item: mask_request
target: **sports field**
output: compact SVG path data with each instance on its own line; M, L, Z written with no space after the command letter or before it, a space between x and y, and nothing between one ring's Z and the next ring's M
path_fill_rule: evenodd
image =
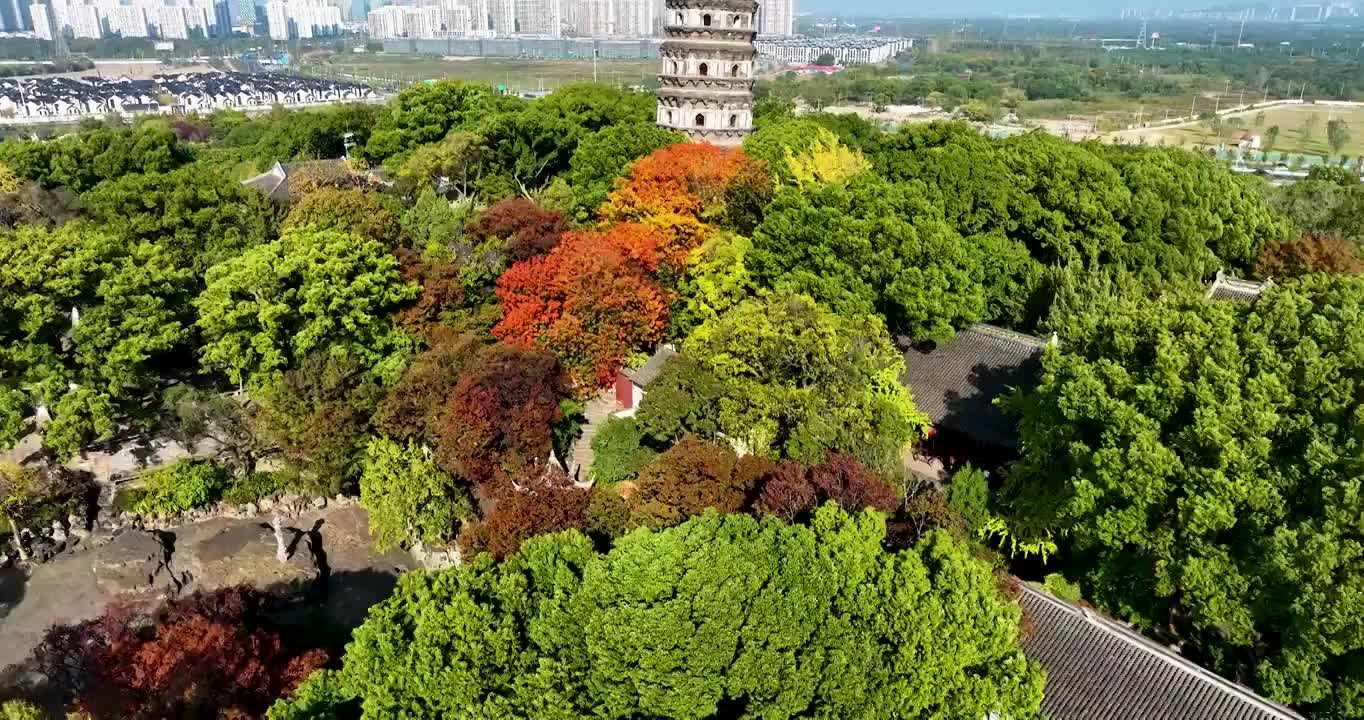
M1219 124L1203 121L1172 127L1125 131L1111 136L1124 142L1173 145L1189 147L1212 146L1222 143L1234 145L1244 135L1260 135L1261 151L1265 151L1271 127L1278 127L1278 133L1272 151L1339 158L1343 154L1354 158L1364 155L1364 108L1307 104L1275 107L1223 116ZM1334 151L1329 144L1327 128L1330 120L1345 120L1349 138L1339 151Z
M312 55L304 60L304 70L311 74L365 79L384 84L397 82L402 84L437 79L457 79L505 86L516 92L552 90L569 83L594 80L594 63L590 60L564 60L442 57L426 55L349 54ZM595 66L595 78L602 82L630 86L655 84L659 64L654 60L597 60Z

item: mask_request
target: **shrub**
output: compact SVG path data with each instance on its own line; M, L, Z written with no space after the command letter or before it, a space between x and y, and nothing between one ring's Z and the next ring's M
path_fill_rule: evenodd
M169 516L206 505L219 499L229 483L229 474L224 468L211 461L196 459L182 459L165 468L148 473L143 478L143 489L145 493L133 506L133 511L139 514L159 516Z
M1083 600L1080 583L1068 581L1061 573L1051 573L1044 577L1042 587L1045 591L1060 599L1077 604Z
M47 715L29 701L6 701L0 708L0 720L44 720Z
M226 502L233 504L243 504L255 501L282 491L288 486L291 480L291 476L283 472L275 472L257 471L237 480L231 484L223 494L222 499Z
M990 516L988 508L988 482L984 472L967 464L955 473L947 490L949 509L961 516L969 531L977 534L987 523Z
M657 454L654 450L642 445L644 437L643 431L633 418L611 418L601 429L593 439L592 444L594 459L590 471L591 478L598 483L611 484L632 480L653 461Z

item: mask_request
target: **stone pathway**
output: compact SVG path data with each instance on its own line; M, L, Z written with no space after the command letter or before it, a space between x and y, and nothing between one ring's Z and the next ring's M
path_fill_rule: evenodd
M575 443L568 464L569 477L581 482L587 482L593 458L592 441L597 433L609 418L610 414L616 411L617 407L611 391L607 389L588 401L585 408L585 422L582 428L582 434Z

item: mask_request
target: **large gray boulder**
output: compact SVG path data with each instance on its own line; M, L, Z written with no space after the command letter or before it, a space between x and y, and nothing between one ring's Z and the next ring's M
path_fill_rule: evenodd
M168 543L173 541L171 536L164 541L154 533L132 529L121 532L94 552L91 562L96 584L100 591L111 596L121 596L168 592L178 592L184 581L173 571Z

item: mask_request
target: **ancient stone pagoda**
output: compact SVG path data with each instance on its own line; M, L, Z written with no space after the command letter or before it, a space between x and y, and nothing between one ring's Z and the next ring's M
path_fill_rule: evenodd
M685 132L695 141L726 145L738 145L752 129L752 92L756 55L754 44L757 3L749 0L666 0L665 21L666 38L660 49L661 68L656 121L659 126Z

